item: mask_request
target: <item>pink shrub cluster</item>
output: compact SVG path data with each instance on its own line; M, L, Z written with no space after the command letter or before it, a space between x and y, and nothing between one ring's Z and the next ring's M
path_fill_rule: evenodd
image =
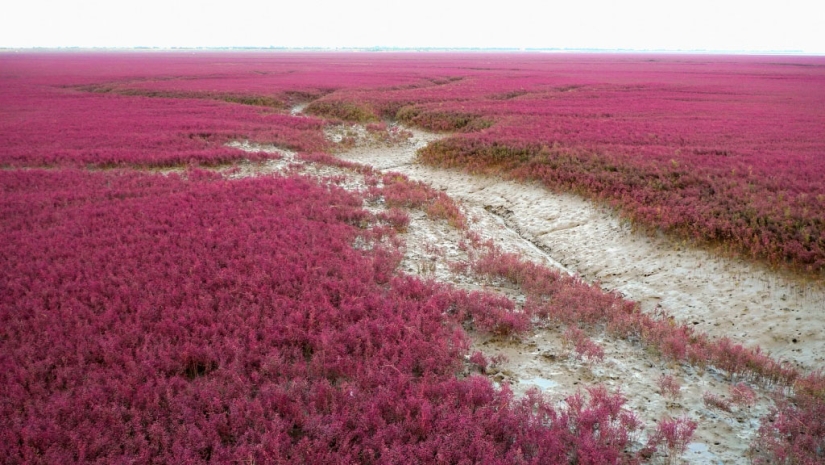
M435 189L423 182L413 181L403 174L395 172L382 173L366 165L353 162L346 161L325 153L305 153L299 155L299 159L350 170L364 175L368 186L369 196L374 199L382 199L389 208L388 212L381 214L381 218L387 220L399 229L405 229L409 222L409 218L400 208L409 208L422 210L433 220L445 220L452 226L459 229L466 229L467 219L456 202L443 192Z
M112 166L132 165L165 166L193 163L213 165L243 158L259 158L266 155L243 152L223 146L226 142L236 139L250 139L295 150L319 150L328 146L321 132L322 124L319 120L262 112L252 107L198 100L156 99L91 94L65 89L23 87L0 90L0 106L7 117L0 118L0 164L7 166L79 165Z
M557 410L535 395L519 401L481 377L458 378L469 345L459 323L503 334L521 331L530 323L505 299L482 293L471 294L408 278L392 277L399 253L376 245L368 251L352 248L358 236L372 241L391 230L363 228L372 221L360 199L334 186L319 186L299 178L256 178L228 181L208 172L190 171L183 177L119 172L16 170L0 172L0 215L4 219L0 251L0 431L0 462L9 463L137 462L378 463L438 462L533 463L634 463L638 458L624 453L633 424L620 396L598 391L568 400L568 409Z
M731 395L732 402L737 405L748 406L752 405L756 400L756 393L747 384L739 382L732 385L729 390Z
M604 350L595 342L591 339L580 329L574 326L571 326L563 333L562 338L564 345L570 347L577 357L591 361L601 361L604 357Z
M187 164L215 165L243 158L260 158L266 155L243 152L223 146L230 140L249 139L294 150L323 150L329 146L321 130L324 122L314 118L296 117L250 106L203 99L159 98L88 92L74 88L70 84L103 77L108 66L106 58L101 56L86 68L77 69L78 76L60 75L61 65L71 57L59 55L47 60L40 56L12 57L7 54L0 58L3 70L0 79L0 166L90 165L99 167L133 165L154 167ZM41 60L47 74L30 67Z
M620 394L611 394L602 385L587 389L587 398L582 394L576 394L565 399L566 408L559 413L549 411L541 412L550 417L554 425L558 426L558 438L564 443L579 444L579 447L574 448L558 459L559 463L585 463L589 464L612 463L620 463L633 457L622 453L624 448L629 446L633 435L641 429L641 425L636 415L622 408L626 399ZM619 449L613 449L611 445L620 445ZM528 392L528 398L534 397Z
M706 406L718 409L727 412L732 412L732 404L729 400L707 391L703 393L703 401Z
M466 219L457 204L443 192L434 189L425 183L411 180L403 174L390 172L382 176L383 187L379 189L373 189L373 195L382 196L389 207L397 207L414 208L423 209L432 219L444 219L452 226L461 229L466 228Z
M801 378L795 383L793 394L788 398L778 398L776 407L766 421L762 421L757 440L750 450L756 464L785 463L812 465L825 462L825 377L820 371Z
M380 220L390 224L397 232L405 232L409 225L410 219L408 214L403 209L395 208L390 208L388 211L379 213L377 216Z
M485 119L475 114L471 114L453 111L427 111L415 106L404 106L395 114L395 118L405 123L433 131L451 131L472 132L487 128L493 125L492 119Z
M665 397L669 398L673 400L678 399L681 395L681 386L677 380L671 375L661 375L657 380L657 385L658 385L660 394Z
M306 111L311 114L335 120L341 120L360 123L369 123L377 120L377 116L372 108L366 104L340 100L315 100L306 107Z
M485 373L489 363L487 359L481 351L476 351L470 355L468 361L476 367L481 373Z
M665 449L668 454L668 463L672 463L673 458L677 457L685 451L692 436L698 425L697 422L685 417L675 419L665 418L660 421L655 432L651 435L647 446L643 453L652 455L652 452L658 449Z

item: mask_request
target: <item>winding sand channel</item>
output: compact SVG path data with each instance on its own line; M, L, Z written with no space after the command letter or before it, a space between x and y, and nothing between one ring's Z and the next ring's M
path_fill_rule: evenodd
M396 171L440 189L463 204L471 219L503 222L553 265L592 281L598 281L604 289L617 291L649 311L660 306L676 318L714 336L727 336L748 345L757 345L777 358L788 360L808 369L825 367L825 290L800 284L758 265L717 256L697 248L679 246L666 239L635 233L612 212L573 195L554 193L537 184L522 184L495 178L469 175L458 171L438 169L416 163L415 151L440 136L413 130L413 137L400 145L362 144L337 155L343 159L370 165L377 169Z

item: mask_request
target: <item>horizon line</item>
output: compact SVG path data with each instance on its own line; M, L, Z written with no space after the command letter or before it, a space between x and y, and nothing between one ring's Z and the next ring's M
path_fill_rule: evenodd
M370 52L505 52L528 53L532 52L551 53L589 53L646 54L699 54L722 55L778 55L801 56L825 56L825 52L810 52L794 49L755 50L745 49L734 50L722 49L643 49L621 48L566 48L544 47L404 47L382 46L347 47L329 47L317 46L297 47L275 46L127 46L56 46L8 47L0 46L0 52L39 51L285 51Z

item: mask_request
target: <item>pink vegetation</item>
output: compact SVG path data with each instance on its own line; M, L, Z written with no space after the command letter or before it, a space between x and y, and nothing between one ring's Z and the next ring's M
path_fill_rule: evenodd
M187 163L223 163L241 156L220 145L230 138L249 138L299 150L325 149L319 120L290 116L286 110L296 103L308 103L307 112L328 118L367 122L389 117L428 129L460 132L423 150L420 157L430 163L539 180L554 189L571 190L612 204L640 226L663 229L683 238L719 245L726 250L815 273L825 269L825 132L825 62L819 57L728 57L629 55L463 54L280 54L256 53L50 54L2 55L0 103L0 163L7 165L47 165L64 163L165 165Z
M168 166L192 163L214 165L240 159L261 157L225 147L227 141L239 139L250 139L294 150L321 150L328 146L321 132L323 122L317 119L288 116L272 108L228 103L225 99L200 99L154 98L90 92L78 84L94 79L112 78L105 73L114 64L106 60L107 55L77 56L85 67L72 60L73 55L27 55L23 57L3 56L0 78L0 166L41 166L64 165L120 166L125 165ZM159 63L155 62L143 71L157 72ZM37 68L37 64L45 65L45 70Z
M479 377L462 378L468 344L461 326L508 336L549 320L573 326L567 337L581 356L599 359L602 351L583 332L595 327L647 345L668 358L698 365L710 364L752 381L793 387L761 429L754 459L812 463L822 458L824 380L820 374L806 375L727 339L712 340L662 315L643 315L634 304L492 248L469 264L476 272L513 281L529 296L523 313L510 300L481 293L471 294L395 276L399 251L377 245L408 225L409 217L399 208L375 217L360 208L362 198L297 178L230 181L199 171L167 177L121 172L63 171L0 171L0 234L0 462L132 461L381 462L597 463L634 462L663 447L674 453L682 451L696 424L684 419L664 422L638 454L624 453L639 426L620 398L597 387L554 409L533 393L521 401ZM615 205L637 223L815 273L825 268L825 64L819 58L385 54L46 54L0 55L0 163L1 167L213 165L262 156L225 148L229 140L249 139L303 152L303 159L335 164L321 130L334 119L361 121L380 132L384 118L455 134L421 151L422 161L540 181L552 188L577 192ZM373 196L382 196L389 206L418 208L462 228L466 220L450 199L402 176L383 176L352 165L371 177ZM744 406L753 395L740 384L731 395ZM289 107L300 102L317 118L290 115ZM376 246L366 251L353 248L356 238ZM469 362L482 369L487 361L474 355Z
M213 174L189 170L185 177L122 173L29 170L0 172L3 192L0 210L4 223L0 248L0 399L0 462L140 462L377 463L441 462L530 463L609 463L637 461L623 452L638 424L623 408L623 398L601 391L569 399L567 409L556 410L536 396L518 400L481 377L458 378L469 345L460 324L475 324L479 329L508 333L524 327L505 319L513 303L483 294L469 294L390 274L399 260L397 252L376 245L389 228L365 228L375 220L359 207L363 200L334 187L323 188L298 178L264 178L228 182ZM376 244L368 253L351 247L357 237Z

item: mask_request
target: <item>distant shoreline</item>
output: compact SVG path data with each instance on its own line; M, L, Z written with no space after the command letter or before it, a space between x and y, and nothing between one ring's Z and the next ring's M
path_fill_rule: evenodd
M445 47L284 47L30 47L26 48L14 47L0 47L0 53L17 52L153 52L195 52L200 51L209 52L222 51L255 52L341 52L406 53L410 52L427 53L541 53L562 54L640 54L663 55L697 55L774 56L825 56L825 53L808 53L801 50L677 50L661 49L608 49L586 48L579 49L561 48L513 48L503 47L499 48Z

